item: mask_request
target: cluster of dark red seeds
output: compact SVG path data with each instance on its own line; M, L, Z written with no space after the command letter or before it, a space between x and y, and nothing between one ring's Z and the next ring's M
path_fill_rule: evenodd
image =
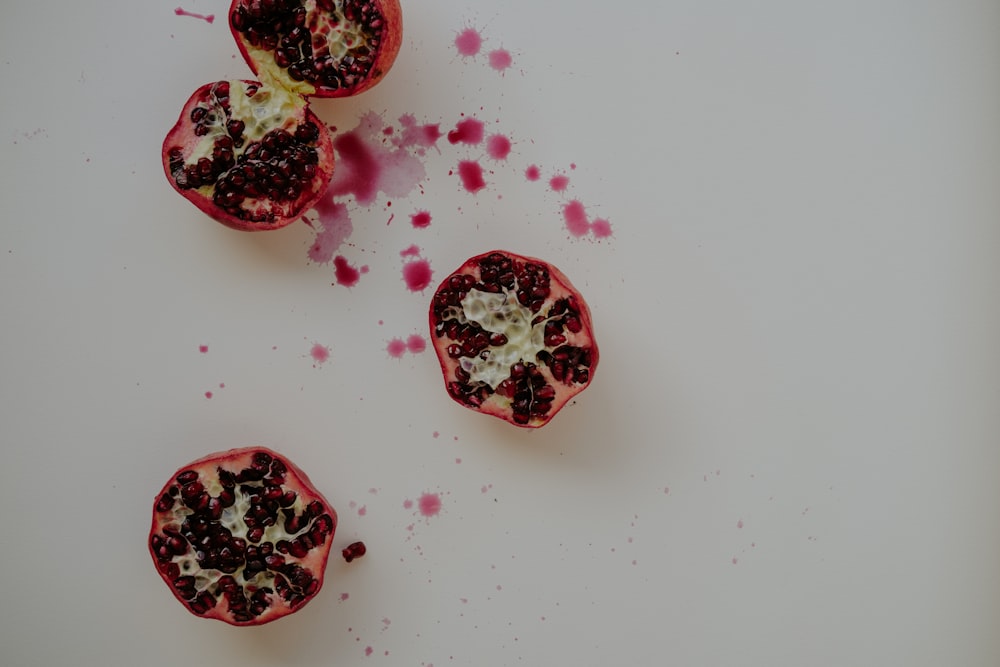
M242 152L238 152L245 144L245 122L230 117L230 84L222 81L212 85L211 91L225 118L219 118L217 112L208 106L200 105L192 109L190 116L196 136L204 136L217 127L224 127L227 132L216 137L211 157L202 157L190 164L185 164L184 153L180 147L171 148L168 154L168 168L180 189L196 189L206 185L215 185L213 200L217 206L240 219L258 222L273 222L277 215L272 211L254 211L241 208L246 199L266 198L273 202L294 202L312 182L318 168L319 156L315 146L320 136L319 128L312 121L306 121L297 126L293 134L280 128L270 131L260 140L249 143ZM245 91L251 97L258 89L251 85Z
M364 37L344 55L339 57L331 55L325 42L318 40L314 43L307 25L307 11L301 0L248 0L241 3L230 15L231 25L246 38L251 45L274 53L275 64L282 69L294 80L307 82L334 90L344 87L352 87L370 72L379 44L383 19L373 3L362 0L344 0L339 14L334 0L316 0L317 9L325 13L334 24L340 21L356 24Z
M196 614L204 614L224 598L236 622L247 622L262 614L270 604L269 595L275 593L293 607L317 592L320 582L305 568L285 557L302 558L329 539L335 528L334 520L320 501L312 501L298 514L293 508L297 498L296 492L282 488L287 470L284 462L264 452L258 452L249 467L236 473L219 468L217 472L222 489L216 497L206 491L195 470L182 471L157 501L156 512L171 512L180 504L179 516L185 516L180 526L169 525L151 536L151 546L160 568L171 581L178 594ZM238 492L250 502L242 519L247 529L245 539L235 536L221 521L224 510L236 503ZM206 589L197 592L195 577L185 573L192 566L189 560L181 558L193 552L202 573L217 571L224 575ZM261 543L266 529L279 523L292 539ZM273 582L273 587L244 585L262 573Z
M461 302L471 289L494 293L512 290L520 303L534 313L532 326L543 322L543 337L547 350L540 351L534 360L521 360L511 365L509 376L494 389L482 382L472 382L470 374L460 366L455 368L453 380L447 383L447 389L453 397L472 407L478 407L494 393L510 398L514 422L525 425L533 418L543 417L550 411L556 392L539 368L538 363L548 367L553 378L566 384L587 384L593 359L589 349L567 344L566 332L579 333L583 326L579 308L574 297L558 298L546 312L540 312L551 292L551 280L547 267L533 262L518 262L500 253L492 253L479 260L479 281L472 274L456 274L434 295L435 335L455 341L447 346L447 354L454 359L483 355L488 348L505 345L508 337L501 333L484 331L476 322L461 322L448 316L449 308L461 308Z

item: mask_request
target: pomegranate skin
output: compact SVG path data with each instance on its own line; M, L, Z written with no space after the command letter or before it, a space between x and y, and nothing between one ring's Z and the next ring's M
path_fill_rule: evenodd
M306 98L257 81L236 80L212 82L201 86L190 96L163 142L161 156L164 172L172 188L209 217L230 228L242 231L264 231L280 229L300 219L325 193L335 167L335 154L329 129L309 108ZM279 169L286 169L277 150L289 150L289 145L271 151L272 155L252 153L261 148L268 135L289 134L293 137L307 127L313 139L288 141L300 162L309 161L309 165L293 163L291 176L277 174ZM254 184L256 192L235 191L231 206L219 198L221 189L238 190L233 184L240 170L259 178ZM192 181L199 163L213 162L206 181ZM228 128L233 120L242 123L245 129L238 133ZM262 122L252 112L254 107L268 110ZM291 196L285 192L290 180L297 190ZM218 164L220 151L228 151L228 159ZM271 170L271 176L259 176L258 169ZM228 92L223 98L218 95L220 87ZM227 147L219 147L219 142L229 142Z
M564 273L546 261L498 249L471 257L441 282L432 298L429 310L430 335L438 360L448 395L461 406L501 419L521 428L538 428L549 423L565 404L591 384L600 357L589 307Z
M338 520L335 510L312 483L306 474L286 457L265 447L254 446L210 454L178 469L155 498L150 533L147 544L157 572L179 602L194 615L238 626L257 626L277 620L301 609L320 592ZM285 495L277 501L279 522L261 530L265 535L255 540L241 531L268 501L262 495L277 486ZM220 501L228 490L237 497L211 518L212 504ZM274 538L287 531L289 518L301 524L293 534L284 534L284 545ZM201 494L210 498L202 503Z
M368 90L380 82L391 69L402 46L403 14L399 0L309 0L275 1L265 10L262 0L233 0L229 12L229 27L243 58L255 75L279 81L283 87L308 97L339 98L354 96ZM293 32L296 28L308 32L309 47L299 46L303 39ZM282 40L296 41L291 47L281 47ZM335 76L323 74L338 71L344 74ZM324 67L312 67L325 59ZM296 20L296 11L306 16ZM372 16L376 16L377 25L371 25ZM307 48L309 57L302 57Z

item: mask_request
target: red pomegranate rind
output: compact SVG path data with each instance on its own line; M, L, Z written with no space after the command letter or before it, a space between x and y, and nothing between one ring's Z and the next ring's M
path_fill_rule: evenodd
M264 447L250 447L212 454L178 469L155 498L148 546L158 573L180 602L193 614L239 626L260 625L296 612L319 592L337 524L337 512L313 486L306 474L284 456Z
M176 123L164 140L162 151L163 166L168 180L175 190L216 221L241 231L261 231L281 228L302 217L323 195L333 174L335 158L329 129L309 110L306 99L275 86L266 86L258 81L216 81L200 87L187 101Z
M258 76L271 78L287 89L303 95L328 98L347 97L367 90L382 80L394 62L402 44L402 11L398 0L233 0L229 13L230 29L246 62Z
M594 337L591 313L585 301L562 272L542 260L497 250L471 258L442 282L433 295L429 313L430 332L449 396L461 405L522 427L536 428L547 424L567 401L591 384L600 354Z

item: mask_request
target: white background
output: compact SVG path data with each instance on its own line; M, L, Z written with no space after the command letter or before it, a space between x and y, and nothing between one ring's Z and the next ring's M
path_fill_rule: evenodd
M338 254L369 270L352 289L335 284L332 267L306 258L316 233L302 222L272 234L242 234L213 223L170 189L160 168L160 143L191 91L210 80L248 76L225 24L226 2L185 0L184 9L220 16L214 23L174 15L175 2L98 0L86 3L7 2L0 23L0 440L0 544L0 661L5 665L515 665L992 666L1000 663L1000 50L1000 5L990 0L839 2L680 0L656 3L513 0L488 8L446 0L405 1L406 37L397 64L381 85L356 99L316 103L321 118L345 131L371 110L393 125L404 112L448 130L466 113L516 142L508 162L491 166L488 189L470 196L447 171L484 151L441 142L425 156L426 180L412 195L350 208L355 230ZM152 498L176 467L209 452L253 443L276 447L305 469L341 514L335 549L362 538L370 553L349 565L334 554L321 594L297 615L260 628L233 628L187 614L160 581L145 547ZM414 295L402 283L400 250L417 243L440 280L470 255L498 246L552 260L583 290L593 312L603 359L592 386L541 431L524 431L463 409L446 397L432 352L390 358L387 341L425 331L430 290ZM569 238L559 211L573 197L613 225L611 239ZM478 58L459 58L452 40L465 27L479 28L487 42ZM427 492L441 495L441 514L426 519L404 504ZM515 65L501 76L485 59L495 47L511 51ZM407 215L422 207L433 213L429 229L413 229ZM571 178L566 194L551 192L544 179L561 171ZM309 355L315 342L330 347L331 359L319 365ZM544 180L531 184L522 174L531 162L541 166Z

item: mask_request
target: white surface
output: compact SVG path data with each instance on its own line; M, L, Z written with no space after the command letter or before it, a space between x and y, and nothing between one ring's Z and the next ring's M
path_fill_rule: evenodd
M485 10L446 0L406 2L406 44L385 83L355 100L316 104L320 117L346 131L369 109L393 122L404 112L448 130L466 112L511 135L516 150L487 191L471 197L447 173L465 153L443 140L428 156L424 193L353 209L354 233L340 252L370 269L354 289L333 285L333 267L306 261L314 233L302 223L272 234L242 235L210 222L168 187L159 164L160 142L190 92L205 81L247 74L225 26L173 15L176 1L6 4L0 23L0 184L0 394L2 566L0 580L0 661L5 665L519 665L988 666L1000 663L1000 408L1000 35L996 2L707 2L621 3L515 0ZM322 594L298 614L263 628L241 629L193 618L174 600L154 571L145 547L152 497L175 467L210 451L256 443L278 448L308 471L342 515L335 548L363 538L370 554L349 565L333 557ZM541 432L525 432L462 409L445 397L432 352L389 359L386 341L424 330L426 299L401 283L399 250L417 243L441 278L472 253L498 246L551 259L584 291L595 317L603 357L594 385ZM569 240L559 217L563 198L520 175L530 162L570 175L570 193L615 228L610 241ZM451 40L466 25L514 54L515 67L501 78L484 60L458 58ZM442 513L427 520L402 505L426 491L441 493ZM225 15L226 2L186 0L184 9ZM432 227L416 231L406 219L416 207L432 210ZM331 347L331 360L315 368L308 352L315 341Z

